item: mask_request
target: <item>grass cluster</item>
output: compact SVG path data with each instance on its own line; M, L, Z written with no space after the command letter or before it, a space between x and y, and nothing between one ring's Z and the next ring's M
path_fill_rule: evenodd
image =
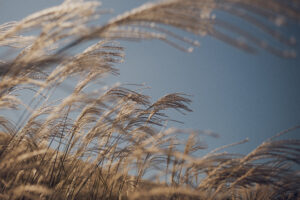
M280 136L296 130L299 126L286 130L267 140L247 155L228 153L223 151L227 146L219 148L203 156L199 156L199 151L207 147L199 138L200 132L165 127L166 123L169 119L165 111L172 108L180 112L191 112L188 106L190 101L186 95L179 93L168 94L153 103L149 96L140 93L142 88L134 89L119 85L93 90L89 87L97 84L106 74L119 74L114 64L123 62L124 50L116 40L130 40L157 39L184 51L191 51L193 46L198 46L199 42L186 38L175 31L174 27L196 35L213 37L247 52L254 52L260 48L278 56L294 57L296 53L292 49L296 38L289 38L279 31L278 27L290 23L297 24L300 19L300 1L258 0L167 0L147 4L112 19L103 25L93 25L95 21L107 12L100 9L100 3L96 1L66 0L60 5L37 12L17 22L10 22L0 25L0 44L3 55L0 59L0 199L195 199L300 199L300 175L298 170L300 161L300 140L282 140ZM228 20L214 17L215 11L229 13L234 18L239 18L252 26L265 32L271 40L275 40L281 44L279 48L252 34ZM57 88L67 90L68 95L61 100L57 100ZM96 42L81 52L77 48L90 41ZM17 112L19 116L16 121L11 120L7 114ZM187 135L185 142L176 137L179 133ZM23 93L29 94L32 98L28 103L24 98Z

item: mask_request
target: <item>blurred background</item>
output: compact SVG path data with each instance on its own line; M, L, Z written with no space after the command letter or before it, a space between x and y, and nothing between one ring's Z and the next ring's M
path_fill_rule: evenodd
M210 130L221 135L218 139L207 137L203 138L207 143L210 150L220 146L236 142L249 137L250 142L230 149L242 153L248 153L266 139L281 131L300 124L300 48L298 43L294 48L299 55L294 59L287 59L275 56L263 50L259 50L256 54L249 54L208 36L203 37L186 34L186 36L199 40L201 46L190 53L185 53L160 41L150 41L132 42L120 41L121 46L125 47L126 58L124 63L116 66L120 71L120 75L107 77L104 84L111 84L118 82L125 84L144 84L151 88L143 90L143 93L149 95L154 101L168 93L181 92L190 95L192 102L190 106L193 112L183 115L176 112L168 112L171 118L183 122L183 124L171 123L167 125L183 128L189 128L199 130ZM48 7L60 4L61 0L0 0L0 24L10 21L19 20L32 13ZM102 25L108 19L142 4L147 1L141 0L103 0L102 9L113 9L111 14L106 15L98 21ZM287 36L295 36L299 44L300 39L300 30L291 24L281 29ZM252 27L244 24L240 21L235 21L253 34L264 37L263 33L254 31ZM288 138L299 138L299 130L284 136Z

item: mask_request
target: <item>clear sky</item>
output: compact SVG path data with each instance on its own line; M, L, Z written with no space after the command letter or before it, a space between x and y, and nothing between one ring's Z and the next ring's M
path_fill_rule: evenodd
M121 41L126 53L125 63L117 66L120 70L121 75L117 77L110 77L109 82L134 83L144 83L152 88L144 91L155 100L164 95L171 92L183 92L190 95L193 102L191 106L194 112L183 115L171 112L172 118L182 121L185 125L177 125L181 127L203 130L211 130L220 134L220 139L213 139L205 138L211 148L239 141L248 137L250 142L237 148L242 152L247 152L258 145L265 139L280 131L300 124L300 51L299 44L296 48L299 55L298 58L289 60L277 57L262 50L255 54L248 54L228 45L209 37L198 37L201 47L195 49L194 53L184 53L159 41L125 42ZM0 0L0 23L20 19L34 12L46 7L59 4L60 0ZM147 1L139 0L103 0L103 8L112 8L116 11L111 16L139 5ZM284 28L285 32L295 36L300 35L300 28ZM290 138L299 137L299 130L287 136Z

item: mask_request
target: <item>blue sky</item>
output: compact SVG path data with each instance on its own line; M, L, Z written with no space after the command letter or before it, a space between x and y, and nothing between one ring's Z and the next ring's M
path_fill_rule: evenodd
M192 53L184 53L159 41L125 42L121 40L121 45L125 47L126 58L124 63L117 66L120 70L120 77L109 77L109 82L134 83L143 83L152 88L143 91L155 100L168 93L175 92L183 92L190 95L193 102L191 106L194 112L183 115L171 112L172 118L182 121L185 125L173 124L180 127L204 130L211 130L221 135L219 139L205 138L210 148L214 148L248 138L251 140L247 143L236 148L241 152L248 152L266 139L280 131L291 127L300 124L300 60L299 56L295 59L284 59L270 54L262 50L255 54L249 54L209 37L197 37L202 45ZM58 4L62 1L30 0L25 1L17 0L0 0L0 23L13 20L18 20L34 12L46 7ZM103 0L103 8L113 8L115 13L111 17L147 1L137 0L114 0ZM294 35L300 35L299 28L286 27L284 32ZM286 136L290 138L299 138L299 130ZM299 55L300 53L299 44L296 48Z

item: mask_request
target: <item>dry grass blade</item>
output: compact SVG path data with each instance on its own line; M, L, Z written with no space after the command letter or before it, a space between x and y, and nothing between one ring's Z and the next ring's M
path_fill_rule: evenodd
M290 1L286 3L279 1L270 1L266 3L260 0L253 1L255 2L230 0L225 1L211 0L189 0L185 1L175 0L166 0L155 3L148 3L114 18L108 22L105 26L97 27L86 35L74 41L60 50L59 53L63 52L71 47L91 38L135 39L158 39L184 51L192 51L192 47L186 48L184 43L193 46L199 46L199 42L184 37L169 27L171 26L198 35L208 35L223 41L233 46L249 52L255 52L257 48L262 48L276 55L286 57L294 57L296 52L288 46L295 44L295 38L291 36L286 36L275 27L281 26L290 20L295 20L297 24L299 20L299 5L298 1ZM285 50L276 47L255 35L253 35L245 29L234 24L232 18L239 18L247 23L251 26L264 32L272 38L283 44L287 45ZM263 18L271 19L269 24L264 22ZM231 15L231 17L221 17L225 14ZM273 26L268 25L273 23Z

